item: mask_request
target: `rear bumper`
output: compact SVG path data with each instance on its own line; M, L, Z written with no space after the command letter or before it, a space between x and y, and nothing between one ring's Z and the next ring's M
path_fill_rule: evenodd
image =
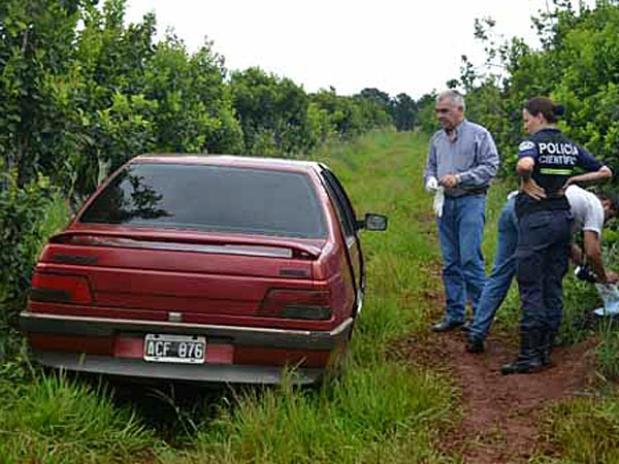
M35 313L26 310L20 314L20 327L30 340L35 359L46 366L80 372L137 378L180 380L185 381L275 384L281 382L284 365L297 366L291 379L293 383L304 384L315 383L324 371L329 357L347 344L353 320L349 318L330 331L292 330L136 320ZM142 342L146 333L197 335L205 336L207 341L207 355L205 364L157 363L144 361ZM214 355L211 359L211 347Z
M352 327L353 319L349 317L331 331L292 330L249 327L180 323L173 322L118 319L35 313L24 311L20 315L20 327L23 332L101 337L113 336L119 333L136 333L141 334L154 332L174 334L203 335L209 338L228 340L233 345L315 350L331 350L348 339Z
M283 368L274 366L230 365L207 364L203 365L166 364L155 364L136 359L117 358L109 356L86 355L52 351L41 352L35 351L34 356L37 361L46 366L66 370L105 375L156 380L170 380L194 382L200 382L254 384L261 384L265 385L281 383L284 373ZM296 368L289 376L293 384L304 385L315 383L323 373L325 369L315 368Z

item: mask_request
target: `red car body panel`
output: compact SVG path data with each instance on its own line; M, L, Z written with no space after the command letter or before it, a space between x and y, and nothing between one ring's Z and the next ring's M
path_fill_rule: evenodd
M53 237L41 253L33 279L33 293L21 318L21 325L37 358L48 366L114 375L185 380L274 383L281 379L281 366L297 366L299 383L313 383L328 365L346 348L355 316L361 304L364 280L361 252L357 236L345 237L338 214L321 173L326 168L318 163L223 156L186 156L151 155L134 158L129 165L143 163L217 166L299 173L309 178L324 217L325 237L305 238L167 228L156 228L79 222L81 216L114 178L110 177L87 201L65 231ZM204 363L197 365L149 362L144 359L146 333L205 336L206 342ZM296 311L306 314L312 307L325 312L325 317L288 315Z

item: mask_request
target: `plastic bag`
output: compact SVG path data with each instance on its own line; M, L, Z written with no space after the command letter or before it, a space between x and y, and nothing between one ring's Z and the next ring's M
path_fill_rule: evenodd
M595 309L594 313L599 316L613 316L619 314L619 289L617 284L594 284L603 301L604 306L600 308Z

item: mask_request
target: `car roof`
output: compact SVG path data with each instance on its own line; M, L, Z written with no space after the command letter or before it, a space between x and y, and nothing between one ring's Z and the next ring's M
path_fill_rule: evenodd
M279 170L299 172L307 172L321 170L323 164L311 161L274 158L227 155L204 155L188 154L166 153L158 154L146 154L140 155L132 159L129 163L159 163L186 164L251 168Z

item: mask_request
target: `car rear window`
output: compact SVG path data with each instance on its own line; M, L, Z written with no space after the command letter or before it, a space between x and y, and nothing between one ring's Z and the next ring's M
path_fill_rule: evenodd
M80 217L80 222L127 225L131 226L180 228L313 238L325 237L324 217L314 190L307 175L291 172L231 167L163 163L158 164L136 163L129 166L119 173L97 197Z

